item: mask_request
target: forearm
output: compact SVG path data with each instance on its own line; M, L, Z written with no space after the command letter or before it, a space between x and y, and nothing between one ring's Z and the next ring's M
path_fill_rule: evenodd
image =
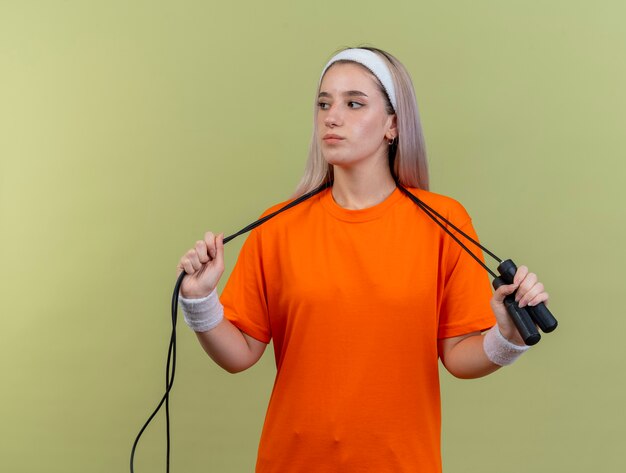
M464 379L471 379L483 377L498 370L501 366L494 363L488 359L484 349L484 335L476 334L463 339L454 345L454 347L448 351L442 360L447 370L456 377Z
M182 307L185 323L196 333L197 337L205 351L216 363L230 373L240 372L252 366L258 359L263 351L264 345L259 342L247 337L244 333L224 317L224 310L214 289L208 296L190 299L180 296L179 301ZM255 350L252 349L251 344L255 344Z
M254 364L257 360L242 332L227 319L225 317L216 327L208 331L200 332L195 332L198 339L205 352L222 368L231 373L236 373L245 370Z
M508 365L512 363L530 348L515 338L512 341L502 335L499 325L495 325L482 335L477 332L471 333L463 336L440 340L439 345L440 356L444 365L450 373L459 378L468 379L481 377L496 371L499 367Z

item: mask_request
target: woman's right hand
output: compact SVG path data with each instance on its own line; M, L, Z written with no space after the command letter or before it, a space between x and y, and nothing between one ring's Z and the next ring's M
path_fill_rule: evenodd
M180 292L181 296L187 298L200 298L208 296L216 287L224 270L224 263L223 234L215 235L211 232L207 232L203 240L198 240L194 248L190 249L181 259L177 267L177 278L184 270L187 274L182 281Z

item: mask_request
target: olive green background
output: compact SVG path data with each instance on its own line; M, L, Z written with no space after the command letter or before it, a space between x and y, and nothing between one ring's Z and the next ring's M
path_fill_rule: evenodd
M469 211L483 242L500 255L532 267L551 293L550 306L562 325L513 366L482 380L460 381L442 371L444 472L626 472L624 397L624 284L626 112L626 5L619 1L403 1L227 2L205 1L1 1L0 6L0 306L0 470L10 472L127 472L132 441L162 395L169 330L169 307L177 260L207 229L232 233L255 219L265 208L289 197L302 173L311 131L312 104L321 67L338 47L371 44L391 51L410 69L417 92L429 155L433 191L459 199ZM256 367L232 376L213 364L181 321L177 373L172 399L172 472L251 472L275 369L271 346ZM136 457L136 472L165 471L165 425L162 415L146 431ZM227 272L233 267L242 238L227 246Z

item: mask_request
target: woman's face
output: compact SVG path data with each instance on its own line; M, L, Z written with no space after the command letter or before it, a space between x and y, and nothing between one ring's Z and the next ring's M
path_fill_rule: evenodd
M388 115L386 111L386 100L379 88L375 77L363 67L354 63L337 63L328 69L321 82L318 100L317 131L319 143L325 160L330 164L345 167L349 167L380 159L387 160L388 141L397 135L395 115Z

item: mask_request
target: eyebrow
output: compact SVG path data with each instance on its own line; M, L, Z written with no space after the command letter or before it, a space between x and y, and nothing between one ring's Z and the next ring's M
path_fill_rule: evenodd
M368 97L366 93L356 90L348 90L350 91L343 92L341 95L350 97L355 96ZM325 97L330 98L332 97L330 93L324 92L320 92L318 98Z

